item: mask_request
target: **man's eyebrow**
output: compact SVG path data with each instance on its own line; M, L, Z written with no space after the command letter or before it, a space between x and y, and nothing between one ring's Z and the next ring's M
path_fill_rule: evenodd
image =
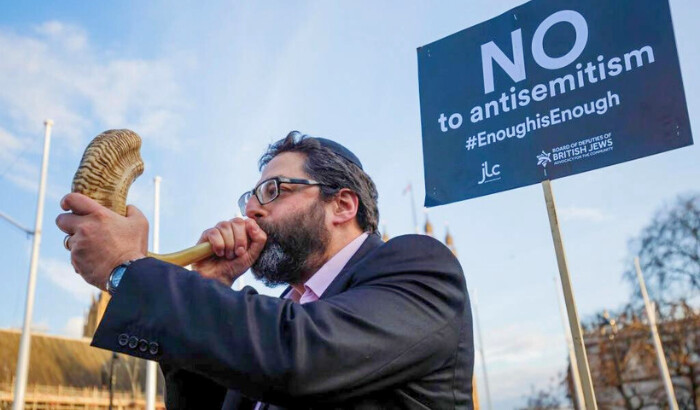
M263 179L260 179L255 185L256 187L263 182L271 179L278 178L287 178L286 176L279 174L275 175L269 176Z

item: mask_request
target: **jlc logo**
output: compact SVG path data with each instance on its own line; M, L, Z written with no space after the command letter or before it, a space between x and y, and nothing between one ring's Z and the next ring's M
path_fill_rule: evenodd
M496 164L489 168L488 162L486 161L482 163L481 171L482 173L482 179L477 183L480 184L496 181L501 179L499 175L500 175L500 164Z

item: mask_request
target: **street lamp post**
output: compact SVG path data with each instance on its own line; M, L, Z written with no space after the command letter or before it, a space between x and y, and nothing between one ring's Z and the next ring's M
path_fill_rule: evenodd
M30 272L28 280L23 328L20 340L16 374L16 382L14 395L13 410L22 410L24 405L29 363L31 338L31 324L33 311L36 281L39 258L39 251L42 233L44 202L49 154L52 120L48 119L44 122L45 128L44 145L39 186L38 199L34 230L32 251L30 265Z
M109 410L113 410L113 391L114 387L113 387L115 379L114 368L114 363L118 358L117 354L113 351L110 363L109 382Z

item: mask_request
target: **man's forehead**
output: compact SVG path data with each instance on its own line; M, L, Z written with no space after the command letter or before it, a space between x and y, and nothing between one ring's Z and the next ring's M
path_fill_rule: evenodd
M308 178L308 174L304 170L304 166L306 159L306 155L296 152L285 152L276 156L263 168L260 180L258 182L275 177L300 178Z

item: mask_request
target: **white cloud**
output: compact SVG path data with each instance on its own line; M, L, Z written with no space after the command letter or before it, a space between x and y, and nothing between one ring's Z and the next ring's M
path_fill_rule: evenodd
M19 150L22 146L21 141L7 130L0 127L0 159L7 160L10 158L10 154L15 152Z
M83 336L84 318L81 316L75 316L70 318L69 318L65 325L63 329L63 335L74 338L80 338Z
M490 389L495 403L502 402L497 407L505 406L519 401L530 392L532 387L543 388L551 384L558 384L553 381L566 366L566 348L563 335L558 333L547 333L527 324L514 324L491 330L485 336L485 349ZM483 375L482 361L477 352L475 372L478 386Z
M83 29L73 26L64 24L57 21L49 21L35 27L35 32L43 36L56 45L69 51L74 52L80 51L86 48L87 44L87 37Z
M11 181L16 185L26 190L35 190L38 184L38 166L34 166L28 162L22 155L32 147L33 141L26 139L21 139L6 129L1 127L0 128L0 176Z
M485 355L489 363L506 364L516 365L531 361L540 360L545 356L551 353L553 340L558 341L561 339L563 344L563 336L557 334L553 335L522 325L515 324L489 331L485 346Z
M52 145L52 163L67 156L74 158L84 149L88 141L99 131L112 128L132 128L159 149L178 149L181 145L178 138L178 131L181 127L182 111L186 108L175 70L189 65L174 58L134 59L115 58L116 53L92 48L88 36L82 28L56 21L50 21L37 26L27 35L0 29L0 49L4 51L0 63L0 147L0 160L13 160L26 146L30 146L27 157L33 154L32 161L20 157L4 177L21 188L32 191L37 189L39 163L34 159L41 153L44 118L54 119Z
M557 213L561 221L576 221L601 222L611 219L611 216L598 208L570 206L571 207L564 207L557 209Z
M505 403L511 404L508 408L513 408L513 402L524 402L526 397L531 393L532 389L546 389L551 386L558 386L559 382L558 378L560 373L564 370L563 366L559 366L549 363L543 363L536 365L531 365L514 368L500 369L489 374L490 388L494 402L495 408L506 408ZM478 386L480 374L477 374L477 386Z
M51 258L40 260L40 267L43 274L52 282L57 286L70 294L77 300L87 303L90 299L98 290L85 282L80 275L75 272L69 262L62 260Z

